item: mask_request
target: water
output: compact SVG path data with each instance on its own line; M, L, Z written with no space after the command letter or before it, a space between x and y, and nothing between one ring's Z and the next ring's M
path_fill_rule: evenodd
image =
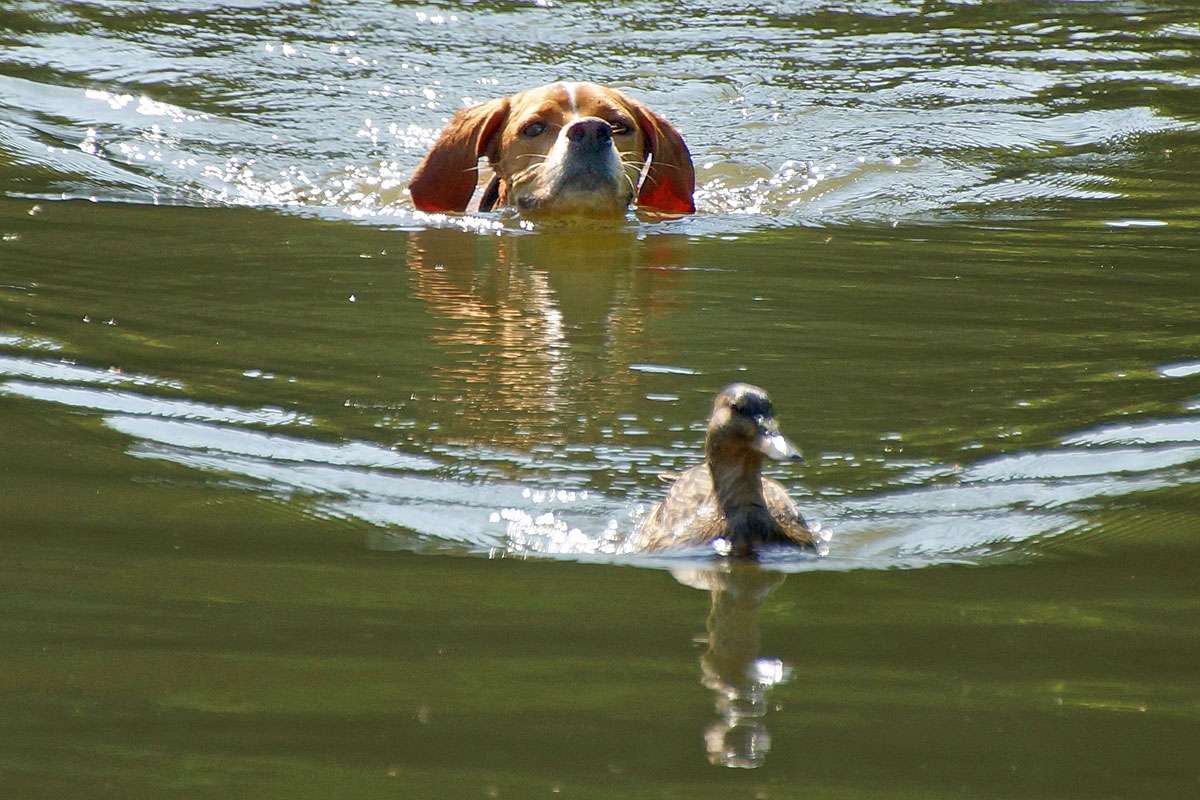
M14 2L0 12L0 479L4 545L0 769L13 796L816 797L1192 797L1200 789L1196 558L1200 516L1200 242L1197 224L1200 28L1186 3L1090 3L502 4ZM681 128L697 160L699 214L679 221L568 229L415 213L402 186L447 115L461 104L560 78L610 82L645 100ZM762 568L729 568L702 551L649 557L623 552L623 539L665 488L656 476L697 463L711 394L734 379L766 386L808 465L771 471L831 537L825 557L769 554Z

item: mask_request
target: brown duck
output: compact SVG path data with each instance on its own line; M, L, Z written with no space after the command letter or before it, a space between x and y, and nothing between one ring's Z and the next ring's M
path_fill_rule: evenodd
M793 462L804 461L798 449L780 433L768 395L759 387L738 383L726 387L716 396L707 429L704 463L685 472L676 479L664 500L648 514L634 538L638 550L657 551L675 547L702 545L724 539L735 556L750 556L765 543L815 548L815 537L782 485L760 474L764 457Z

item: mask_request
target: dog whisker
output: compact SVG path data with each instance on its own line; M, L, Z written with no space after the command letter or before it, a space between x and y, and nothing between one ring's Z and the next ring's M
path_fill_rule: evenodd
M522 182L538 170L541 164L536 164L525 168L513 174L511 177L510 183L518 183Z
M622 171L622 176L627 184L628 184L631 192L631 195L636 196L637 194L637 186L635 182L628 172Z
M682 168L681 166L672 162L660 161L656 159L652 162L653 166L669 169L675 169L677 170Z

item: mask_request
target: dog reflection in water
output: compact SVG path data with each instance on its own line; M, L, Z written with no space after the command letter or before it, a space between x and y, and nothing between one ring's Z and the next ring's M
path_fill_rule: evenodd
M767 596L786 579L784 574L766 571L752 562L728 561L717 568L673 571L674 578L683 584L710 592L711 604L707 620L707 647L700 660L703 685L714 692L717 718L704 729L704 741L710 763L727 767L754 768L762 765L772 745L766 723L767 695L771 687L786 680L791 669L779 659L759 658L760 642L759 608Z

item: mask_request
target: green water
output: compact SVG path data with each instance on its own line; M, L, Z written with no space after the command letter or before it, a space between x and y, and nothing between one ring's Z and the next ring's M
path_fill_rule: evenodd
M22 4L0 11L0 678L0 772L6 797L1187 798L1200 795L1200 405L1199 28L1185 3L806 3L771 14L749 6L361 4ZM701 167L697 217L669 223L523 230L494 217L474 225L413 214L398 188L459 98L491 96L560 77L586 77L627 87L681 126ZM697 463L711 394L733 379L764 385L808 464L772 472L831 537L826 557L779 555L735 568L707 556L648 558L620 552L621 540L664 490L656 475Z

